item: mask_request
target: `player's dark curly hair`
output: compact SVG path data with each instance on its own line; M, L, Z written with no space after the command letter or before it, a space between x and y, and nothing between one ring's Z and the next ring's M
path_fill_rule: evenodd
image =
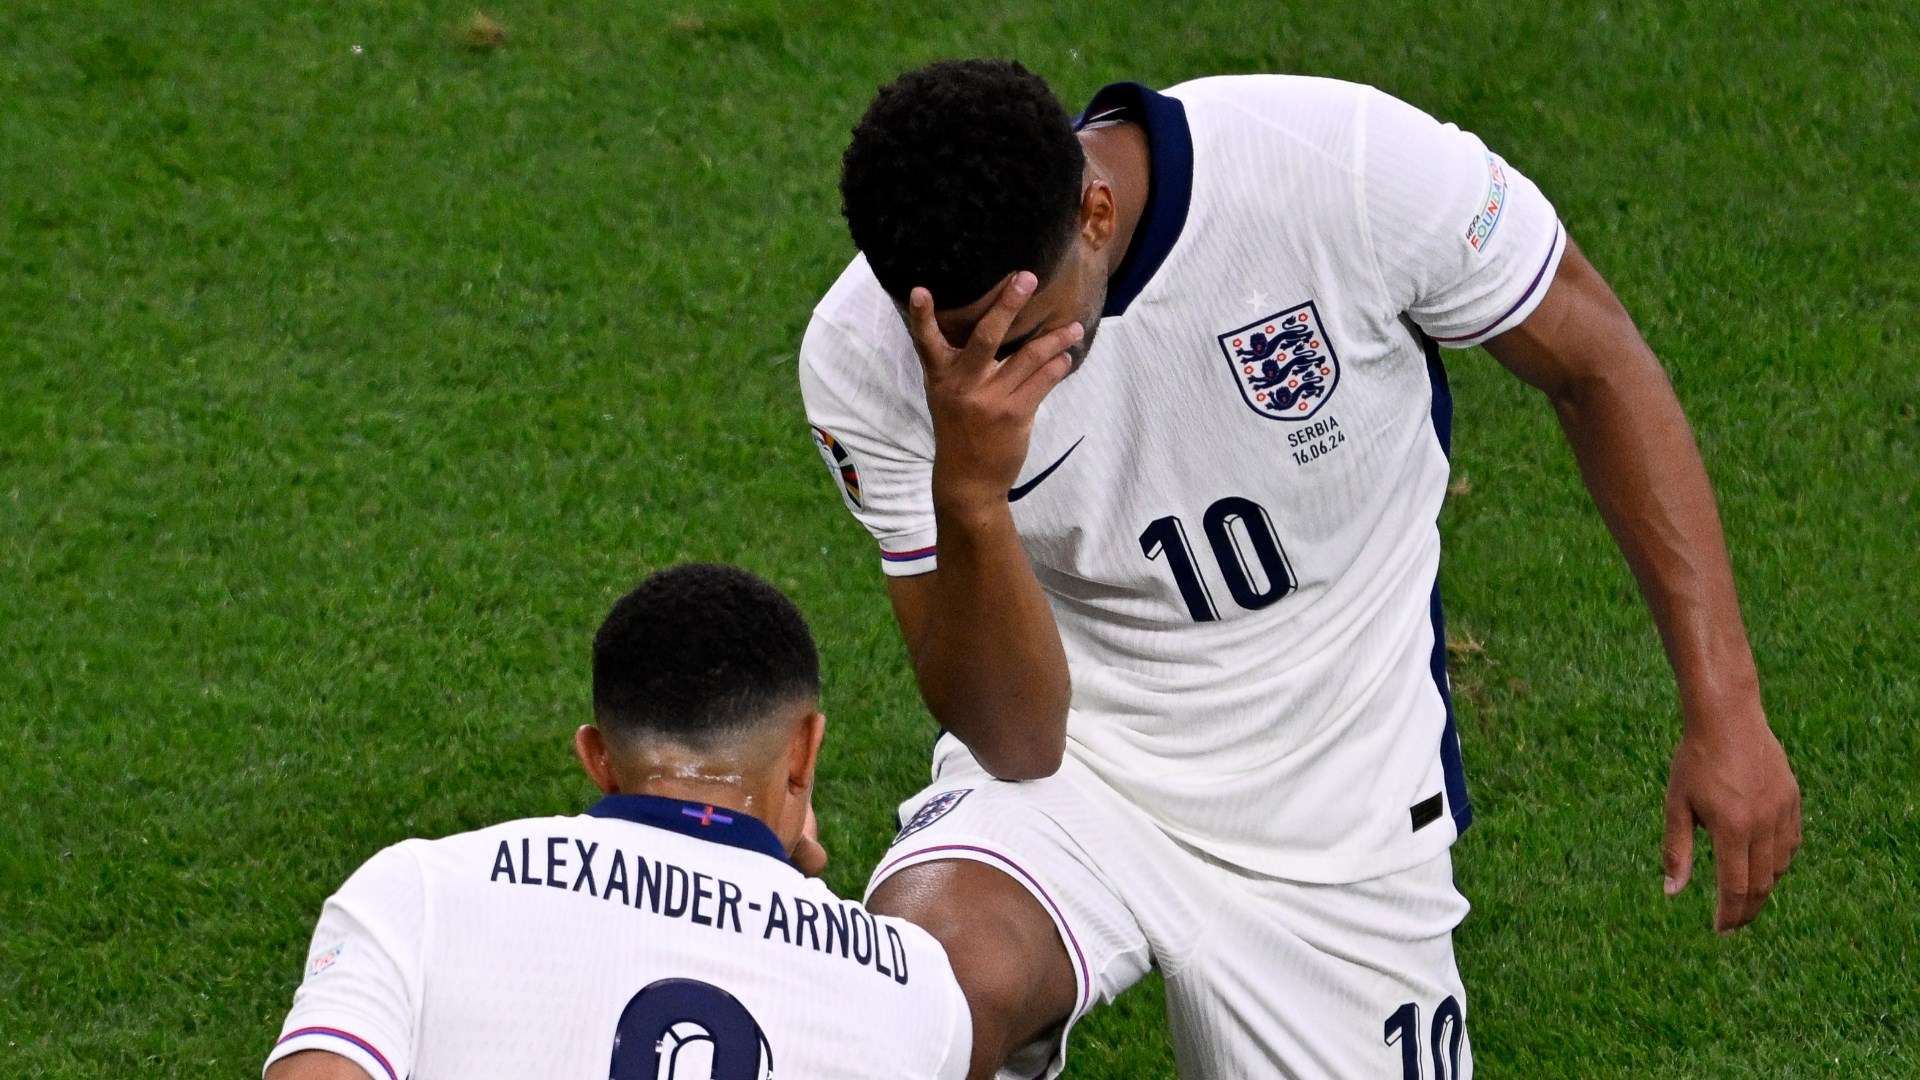
M808 626L794 604L773 586L745 570L713 564L686 564L652 574L615 604L594 638L592 668L595 721L614 739L662 738L701 749L718 749L728 738L775 716L777 709L816 699L820 683L818 656Z
M1068 114L1045 81L1016 62L992 59L946 60L904 73L880 90L855 128L843 157L842 206L855 244L864 254L887 293L903 302L915 285L928 287L941 309L971 304L1009 273L1029 269L1045 279L1064 253L1077 219L1085 157Z

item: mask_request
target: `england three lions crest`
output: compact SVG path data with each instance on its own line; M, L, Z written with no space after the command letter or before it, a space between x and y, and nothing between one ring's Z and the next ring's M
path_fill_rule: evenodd
M891 843L897 844L907 837L933 824L953 809L969 794L972 789L958 789L939 793L922 805L904 824Z
M1300 421L1312 418L1330 398L1339 381L1339 362L1313 302L1308 301L1218 336L1219 345L1237 380L1246 403L1259 415L1276 420Z

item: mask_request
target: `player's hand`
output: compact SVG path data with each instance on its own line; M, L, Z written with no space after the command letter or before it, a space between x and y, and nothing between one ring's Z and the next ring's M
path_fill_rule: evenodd
M1078 321L1037 336L1003 361L996 357L1012 323L1033 294L1038 278L1023 270L1002 281L995 298L963 346L953 346L936 323L933 297L926 288L915 287L909 297L908 325L922 364L935 441L933 491L936 501L971 506L1002 505L1025 460L1034 418L1041 401L1071 370L1072 360L1066 350L1081 339L1084 330Z
M800 837L791 854L792 863L808 877L818 877L828 864L828 854L818 839L818 825L814 809L809 805Z
M1801 801L1797 783L1783 749L1761 717L1758 722L1727 731L1683 736L1673 757L1665 806L1666 829L1663 849L1666 893L1673 896L1685 887L1691 875L1695 829L1703 826L1712 837L1717 881L1716 931L1727 934L1753 920L1801 845Z

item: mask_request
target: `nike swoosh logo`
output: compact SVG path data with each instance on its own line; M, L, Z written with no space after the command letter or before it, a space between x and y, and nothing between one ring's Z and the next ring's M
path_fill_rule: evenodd
M1059 468L1085 438L1084 435L1054 462L1044 470L1025 483L1010 489L1007 496L1009 503L1016 502L1027 495Z

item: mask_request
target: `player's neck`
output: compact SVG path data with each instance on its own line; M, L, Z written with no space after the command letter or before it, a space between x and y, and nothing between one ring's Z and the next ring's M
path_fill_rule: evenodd
M1108 248L1108 274L1113 273L1124 259L1147 202L1150 190L1150 146L1144 131L1139 125L1125 122L1090 129L1079 133L1090 173L1107 182L1113 193L1116 214L1115 234Z
M651 760L630 763L619 778L620 793L648 795L728 808L765 820L772 811L767 791L769 785L733 761L700 761L676 757L656 757Z
M662 779L648 781L630 786L622 784L621 793L646 795L674 799L691 803L706 804L742 812L755 817L763 817L763 799L757 795L744 783L710 782L682 779Z

